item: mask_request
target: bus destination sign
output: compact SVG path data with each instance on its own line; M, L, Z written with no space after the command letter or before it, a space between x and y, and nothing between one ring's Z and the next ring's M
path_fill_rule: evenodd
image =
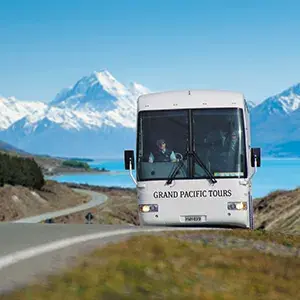
M217 197L231 197L232 193L231 189L212 190L208 189L209 190L193 190L187 191L189 190L171 191L154 191L153 193L153 197L157 199L158 198L196 198Z

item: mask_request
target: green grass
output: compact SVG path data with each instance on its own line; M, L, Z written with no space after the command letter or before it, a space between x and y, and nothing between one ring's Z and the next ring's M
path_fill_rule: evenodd
M41 299L58 300L143 299L222 299L226 300L255 299L296 299L299 295L300 271L300 259L295 257L284 257L266 254L256 251L229 249L223 249L199 243L168 237L146 235L141 237L135 237L121 243L111 244L84 257L76 268L66 271L63 275L49 277L48 285L37 285L16 291L0 298L2 300L37 300Z

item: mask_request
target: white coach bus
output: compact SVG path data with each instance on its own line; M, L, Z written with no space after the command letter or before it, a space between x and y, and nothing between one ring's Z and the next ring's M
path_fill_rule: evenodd
M191 90L148 94L139 97L137 105L137 128L136 155L133 150L124 150L125 169L130 170L131 177L136 184L139 210L140 225L175 225L183 226L187 225L253 228L253 210L251 180L261 162L261 153L260 148L251 148L249 111L243 94L234 92ZM136 179L131 173L136 168Z

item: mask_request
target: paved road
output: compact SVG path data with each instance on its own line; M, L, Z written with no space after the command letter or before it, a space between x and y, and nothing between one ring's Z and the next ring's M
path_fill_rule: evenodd
M101 204L107 200L107 196L103 194L97 192L86 190L76 189L72 189L78 193L87 194L93 199L87 203L70 208L48 213L42 214L37 216L29 217L17 220L12 222L13 223L38 223L48 219L67 215L74 213L92 208Z
M76 257L84 255L94 249L108 242L116 242L137 234L149 233L154 234L161 231L172 230L199 230L199 228L149 227L138 227L130 225L107 225L91 224L87 225L75 224L32 224L38 223L46 219L60 216L88 209L101 204L108 198L104 195L96 192L83 190L78 190L79 192L86 193L92 196L92 200L86 204L56 212L53 212L16 221L12 223L0 223L0 294L15 288L21 286L31 283L36 279L40 280L45 276L59 271Z
M17 287L31 283L36 279L40 280L45 276L59 271L76 257L84 255L87 252L108 242L115 242L137 234L149 233L154 234L161 231L172 230L181 230L183 228L151 227L141 227L118 225L104 225L56 224L24 224L0 223L0 294L11 290ZM199 228L184 228L185 230L199 230Z

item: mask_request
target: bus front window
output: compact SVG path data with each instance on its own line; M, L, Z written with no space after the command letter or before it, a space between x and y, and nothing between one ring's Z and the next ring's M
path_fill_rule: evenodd
M236 177L241 178L246 176L245 138L244 133L243 118L242 109L228 108L224 109L211 109L193 110L193 125L194 131L195 149L197 154L205 164L215 177L225 177L229 178ZM199 165L195 164L194 167L194 178L202 178L207 176L204 171Z
M142 181L145 180L166 180L171 179L190 179L243 178L247 177L245 140L243 114L243 110L236 108L208 108L204 109L178 110L148 111L143 111L138 114L137 165L137 179ZM176 166L182 161L184 162L177 169ZM174 170L178 171L173 175Z
M138 156L137 175L139 180L164 179L168 178L178 163L182 160L187 148L188 134L188 113L184 110L170 110L168 111L148 111L140 112L138 118ZM179 171L175 178L184 178L188 176L187 169L187 163L185 159L184 166Z

